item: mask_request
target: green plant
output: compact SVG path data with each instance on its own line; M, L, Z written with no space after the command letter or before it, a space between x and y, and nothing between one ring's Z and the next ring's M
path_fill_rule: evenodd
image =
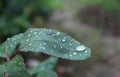
M12 37L7 39L4 43L0 45L0 77L28 77L31 75L36 75L36 77L57 77L56 73L52 70L54 67L57 61L57 57L58 57L70 60L83 60L88 58L89 57L90 57L91 52L89 48L83 45L69 36L61 32L55 31L57 30L53 30L42 28L32 28L30 29L24 33L16 35ZM26 69L22 58L22 55L19 54L22 52L29 52L27 51L36 52L41 52L49 55L54 56L49 58L42 63L41 63L36 67L34 67Z
M50 13L53 9L54 8L59 7L61 3L61 1L57 0L23 0L25 1L21 0L0 0L0 32L1 30L0 35L0 43L4 41L7 37L17 34L24 31L30 27L34 27L31 25L35 24L35 20L36 18L40 18L42 21L39 22L44 23L45 20L46 22ZM42 25L44 25L43 23Z

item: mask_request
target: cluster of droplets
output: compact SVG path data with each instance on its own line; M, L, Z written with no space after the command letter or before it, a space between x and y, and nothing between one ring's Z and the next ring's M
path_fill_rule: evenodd
M30 40L32 39L28 39L33 36L34 38L33 34L34 35L39 38L36 39L40 39L43 38L44 41L46 38L44 39L44 36L53 41L58 43L60 45L53 44L53 48L56 49L57 49L57 47L61 48L62 51L62 48L64 52L64 48L68 49L69 52L64 54L65 59L66 58L70 58L69 57L74 59L75 57L79 55L80 56L88 56L86 55L90 52L88 52L86 47L85 46L80 44L81 45L76 46L75 44L76 41L69 36L67 36L60 32L52 30L46 29L41 29L41 31L38 29L34 29L36 30L30 30L30 34L28 34L28 38L26 38L26 42L32 41ZM43 49L41 50L46 50L46 47L47 43L45 42L41 43L43 44L40 43L39 47L37 46L38 47L37 50ZM50 52L55 52L55 50L50 50ZM32 43L29 43L29 46L32 46ZM76 43L77 45L78 43L79 42ZM41 37L42 35L43 37ZM42 31L43 30L45 31ZM57 53L57 50L56 51Z

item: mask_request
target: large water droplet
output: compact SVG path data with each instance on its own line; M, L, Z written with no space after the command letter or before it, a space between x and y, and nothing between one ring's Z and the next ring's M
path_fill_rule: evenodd
M87 48L85 46L81 45L82 46L77 46L75 50L78 51L83 51Z

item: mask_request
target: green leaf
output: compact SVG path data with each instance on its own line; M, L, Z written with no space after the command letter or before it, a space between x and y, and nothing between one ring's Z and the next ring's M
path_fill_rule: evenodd
M51 57L49 58L43 62L38 65L38 66L30 68L29 70L28 68L29 73L32 74L40 73L41 71L45 71L47 68L47 70L51 70L55 67L57 60L57 58L53 57ZM40 75L40 77L41 77L41 76Z
M44 29L40 28L41 29L37 28L32 28L30 29L26 32L25 33L23 37L20 42L21 43L20 50L23 51L27 52L28 51L37 52L41 52L54 56L67 59L72 60L83 60L89 57L90 57L91 52L89 48L84 46L84 45L75 40L69 36L61 32L59 32L55 30L46 29L42 28Z
M23 35L24 34L18 34L20 35L16 35L12 37L7 39L7 41L6 41L2 44L0 46L0 57L4 58L7 57L5 56L10 57L15 50L16 47Z
M15 58L10 61L5 63L1 65L0 66L0 77L29 77L29 75L27 71L23 62L23 60L20 56L16 56Z
M57 77L57 75L54 71L50 70L43 70L45 71L40 71L37 75L36 77Z

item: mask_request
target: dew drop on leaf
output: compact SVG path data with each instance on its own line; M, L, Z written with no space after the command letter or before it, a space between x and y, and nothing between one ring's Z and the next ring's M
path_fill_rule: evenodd
M29 39L25 40L28 41L29 41Z
M75 52L72 54L77 55L77 53Z
M82 46L77 46L75 50L78 51L83 51L87 48L85 46L81 45Z
M54 45L54 48L56 48L56 45Z
M67 40L63 39L62 41L65 42Z
M73 44L69 43L70 46L73 46L71 45Z
M31 44L30 42L29 46L33 45Z
M56 34L57 36L60 35L60 32L57 32Z
M37 32L34 32L34 34L37 34Z
M30 37L32 35L30 34L27 36Z

